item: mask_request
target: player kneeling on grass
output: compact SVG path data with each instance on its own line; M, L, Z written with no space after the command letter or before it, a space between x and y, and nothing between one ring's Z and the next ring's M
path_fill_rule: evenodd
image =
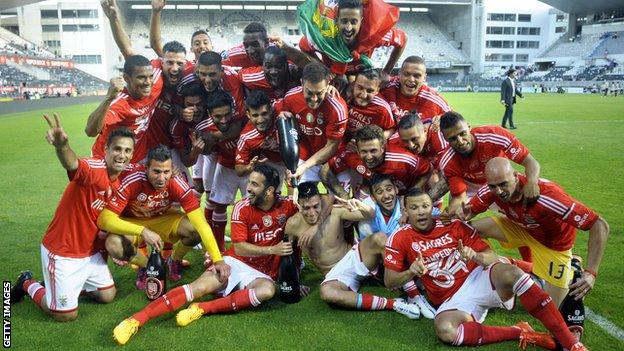
M41 257L45 287L41 283L34 280L30 271L21 272L11 291L10 298L11 304L19 302L27 293L40 309L58 321L70 321L78 318L78 298L83 290L96 301L104 303L112 302L116 294L114 283L107 265L98 249L98 228L95 222L111 195L111 190L119 187L119 179L128 167L134 151L134 134L127 128L113 129L107 138L104 158L78 158L69 145L68 138L61 125L58 115L54 113L54 122L44 115L50 127L46 136L47 141L55 147L57 156L70 181L64 192L51 222L41 243Z
M286 234L297 240L303 251L326 277L321 284L320 295L325 302L359 310L394 310L412 319L420 318L419 308L415 305L408 304L401 299L390 299L365 293L358 293L362 281L371 276L379 268L387 236L382 233L373 234L355 245L348 243L343 234L343 222L368 220L374 216L373 208L356 199L345 200L338 198L340 208L332 208L331 199L320 195L314 182L303 182L298 187L298 200L301 211L289 219L286 225Z
M512 326L504 327L482 325L489 308L500 307L512 309L516 294L526 310L544 325L566 349L574 351L587 350L582 344L577 342L568 329L551 297L532 281L530 276L515 266L503 262L479 236L475 229L456 219L447 226L432 218L432 204L430 196L417 189L411 189L404 198L409 223L388 238L384 258L386 287L396 287L417 276L421 278L431 302L438 307L434 324L436 334L443 342L457 346L475 346L511 340L520 340L520 346L535 345L554 350L556 342L549 334L535 332L527 322L520 322Z
M105 244L110 256L115 259L130 262L140 267L137 273L136 287L142 291L145 287L147 258L137 248L141 236L148 244L160 246L161 242L178 243L173 253L167 260L169 279L175 281L181 279L182 257L196 245L201 242L215 262L222 260L215 238L201 210L199 202L188 183L180 176L172 176L172 163L171 152L165 145L159 145L149 151L145 170L139 169L125 176L121 185L98 219L98 226L109 233ZM185 213L171 208L172 203L180 203Z
M257 165L250 175L247 189L248 197L237 202L232 213L232 246L226 252L224 258L225 264L215 264L215 270L207 270L197 279L191 283L173 289L115 327L113 337L120 344L126 344L142 325L154 318L178 309L187 303L210 293L216 293L224 297L205 302L194 303L177 314L176 321L179 326L185 326L207 314L233 312L257 306L273 297L276 290L274 283L279 268L280 256L286 256L293 252L291 244L283 241L283 230L288 218L298 211L290 199L280 197L275 194L280 180L276 169L268 165Z

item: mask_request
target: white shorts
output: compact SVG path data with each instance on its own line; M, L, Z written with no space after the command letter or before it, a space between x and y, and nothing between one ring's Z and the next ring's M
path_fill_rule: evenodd
M217 163L217 153L213 153L209 155L200 155L199 157L203 158L203 162L202 175L201 177L203 181L204 190L207 192L211 191L214 180Z
M228 168L220 164L217 164L214 176L214 182L210 194L209 200L219 204L231 204L234 202L236 195L238 189L244 197L248 181L248 176L239 177L234 169Z
M204 155L199 155L195 164L191 167L193 180L202 180L203 167L204 159Z
M273 282L270 276L259 271L239 260L230 256L223 256L224 262L231 267L231 271L226 288L216 292L224 297L236 290L243 289L252 282L257 279L266 279Z
M68 258L52 254L41 244L41 256L43 276L45 284L46 299L49 310L55 312L72 312L78 308L78 299L82 290L90 291L105 290L114 287L114 282L108 267L100 253L84 258Z
M442 303L437 310L436 315L449 310L458 310L470 314L476 322L483 323L487 315L488 309L497 307L509 310L513 309L515 301L513 297L508 300L503 302L494 288L493 284L490 279L491 269L497 262L485 268L481 266L476 268L470 273L460 289L456 291L454 295Z
M356 293L359 289L362 281L371 275L371 272L362 261L359 250L359 245L355 244L350 251L346 253L344 257L337 263L332 268L326 275L321 285L330 281L338 281L344 284Z
M320 181L320 173L321 165L316 165L306 170L302 176L299 181L299 183L308 182L314 182L316 183ZM300 159L298 163L298 165L302 165L305 161Z
M179 153L177 149L172 149L171 152L172 166L176 168L181 172L181 176L188 182L192 182L191 173L189 173L189 169L184 164Z

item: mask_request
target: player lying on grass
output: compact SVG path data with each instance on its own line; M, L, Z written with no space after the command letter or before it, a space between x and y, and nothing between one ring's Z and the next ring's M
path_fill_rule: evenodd
M536 202L524 206L524 188L528 181L526 176L514 170L506 158L494 158L486 163L485 174L488 182L467 205L463 204L456 213L458 217L467 220L484 211L492 204L496 204L505 215L477 220L473 224L482 237L498 239L504 246L511 248L525 245L530 248L535 258L532 271L546 282L545 289L553 298L558 307L569 292L577 299L581 299L593 288L609 234L609 225L603 218L580 202L569 195L556 183L543 179L538 180L540 196ZM571 250L575 241L577 228L589 231L587 266L578 281L570 285L573 275L571 264L572 254Z
M411 189L404 198L409 223L388 238L384 258L386 287L398 287L417 276L421 278L430 301L438 307L434 323L435 333L442 342L458 346L475 346L511 340L520 340L520 346L535 345L549 349L556 348L555 340L549 334L536 332L524 321L511 326L487 326L483 324L489 308L500 307L511 309L517 296L527 312L542 322L564 348L572 351L587 350L584 346L571 334L551 297L532 281L530 276L515 266L502 261L479 236L475 228L456 220L445 226L441 221L432 219L432 202L430 196L417 189Z
M296 238L303 251L325 276L320 289L321 299L328 303L361 310L393 310L406 316L411 319L419 318L419 308L415 305L408 304L401 299L390 299L365 293L358 293L362 281L369 277L373 276L380 264L386 241L386 235L382 233L373 234L355 245L348 243L344 236L343 225L345 221L358 221L370 219L374 215L373 208L356 199L344 200L336 197L340 204L332 208L331 199L320 195L314 182L303 182L298 187L298 200L301 211L288 219L285 230L286 234L292 238Z
M161 145L150 150L147 158L146 169L139 169L125 176L117 192L100 215L98 219L98 226L109 233L106 242L106 248L112 258L133 263L140 267L137 273L136 287L141 290L145 289L147 257L137 250L141 235L145 230L158 237L158 242L179 243L167 261L169 280L176 281L181 279L182 258L196 245L201 242L212 258L215 265L222 265L223 261L211 230L201 210L199 202L188 183L179 176L173 176L171 152L166 146ZM171 208L172 203L179 203L184 210L184 213Z
M102 246L98 236L99 229L96 223L98 216L110 199L114 190L119 186L119 179L128 168L134 149L134 134L127 128L116 129L111 131L106 142L104 158L78 158L69 145L68 137L61 125L59 116L55 113L53 122L48 116L44 116L50 128L47 132L46 139L55 148L58 159L65 170L70 181L63 194L52 221L49 225L41 243L41 257L44 285L34 280L30 271L22 272L13 286L10 298L12 304L20 301L27 293L40 309L58 321L70 321L78 318L78 297L84 289L88 296L99 302L106 303L111 302L117 293L108 267L99 250ZM144 239L150 240L149 234Z
M279 268L280 256L290 255L293 251L290 242L283 242L283 230L288 218L297 212L295 204L289 199L276 195L279 179L278 171L268 165L257 165L250 175L247 189L248 197L237 202L232 213L232 246L225 252L224 259L226 264L207 270L193 282L173 289L115 327L113 331L113 338L121 345L126 344L139 328L150 320L178 309L187 303L208 294L214 293L223 296L210 301L194 303L177 314L176 321L179 326L185 326L207 314L233 312L257 306L273 297L276 290L274 282Z

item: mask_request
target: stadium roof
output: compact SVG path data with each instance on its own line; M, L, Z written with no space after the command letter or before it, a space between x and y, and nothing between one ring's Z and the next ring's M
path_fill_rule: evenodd
M620 0L594 0L590 1L584 0L540 0L540 1L566 13L577 14L586 14L618 9L624 8L624 3Z
M42 0L4 0L0 1L0 11L4 10L11 9L18 7L23 6L34 3L44 1Z

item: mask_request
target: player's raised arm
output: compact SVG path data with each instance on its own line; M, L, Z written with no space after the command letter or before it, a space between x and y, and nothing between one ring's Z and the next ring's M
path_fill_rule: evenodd
M289 60L295 64L298 67L302 69L308 64L312 62L320 62L315 58L309 55L284 41L281 37L274 35L270 35L268 40L277 46L277 47L282 49L286 54Z
M150 26L150 35L149 33L150 46L159 57L164 57L163 46L163 42L161 34L161 14L166 4L166 0L152 0L151 3L152 8Z
M119 92L123 90L125 84L122 77L115 77L110 80L109 88L105 99L100 104L89 116L86 124L85 131L86 135L90 137L96 137L100 133L104 126L105 117L113 100L115 99Z
M336 208L341 209L340 216L342 220L353 221L360 221L373 219L375 216L375 209L356 198L348 199L344 199L339 197L335 197L337 204L333 206Z
M527 182L523 188L523 193L524 197L523 200L525 203L530 203L536 200L539 196L540 192L538 184L540 173L540 165L536 159L529 153L526 157L522 163L525 169L525 173L527 177Z
M128 35L123 28L121 21L119 10L116 3L116 0L105 0L101 2L103 10L109 21L114 39L118 47L125 59L135 54L130 39Z
M349 195L344 189L342 185L339 181L336 176L332 171L328 163L325 163L321 168L319 175L322 183L326 187L334 194L338 197L344 199L348 199Z
M79 163L78 158L75 153L70 147L68 141L68 137L62 127L59 115L55 112L52 119L47 115L42 115L50 128L46 134L46 139L50 145L54 145L57 156L62 166L68 171L75 171L78 167Z

